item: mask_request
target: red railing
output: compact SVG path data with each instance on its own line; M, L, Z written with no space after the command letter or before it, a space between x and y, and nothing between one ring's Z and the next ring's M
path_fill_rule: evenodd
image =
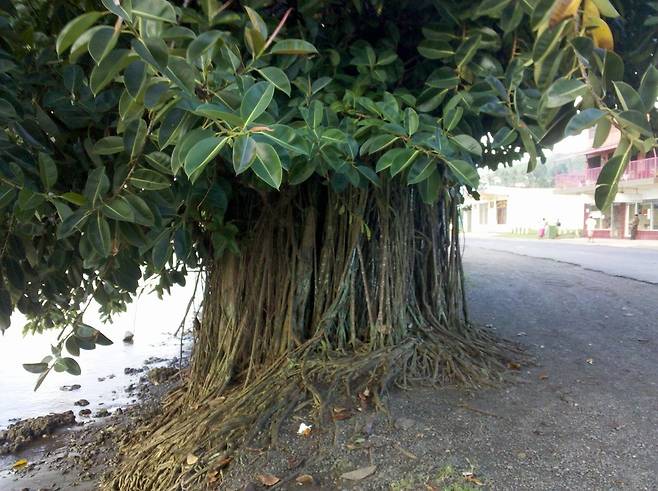
M555 186L559 188L577 187L594 186L600 174L602 167L584 169L585 171L581 173L570 173L560 174L555 176ZM643 179L652 179L658 177L658 157L651 157L653 158L642 159L631 161L628 165L622 178L623 181L629 181Z

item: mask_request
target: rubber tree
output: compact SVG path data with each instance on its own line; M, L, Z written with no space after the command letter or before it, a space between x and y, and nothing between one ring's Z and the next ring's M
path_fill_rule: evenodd
M477 196L480 169L525 159L531 172L556 142L595 126L595 146L603 143L613 125L622 131L620 146L601 174L595 197L600 208L608 207L631 154L653 149L658 73L654 65L656 16L646 2L634 2L651 20L627 25L609 0L356 1L239 2L208 0L177 5L164 0L102 1L102 8L91 2L2 2L0 68L0 326L5 329L15 308L30 318L26 330L60 329L59 342L41 362L24 365L42 380L51 370L79 373L78 351L112 342L96 328L83 323L81 314L94 299L107 317L126 308L143 280L155 279L161 294L198 271L204 274L205 295L187 382L170 395L163 415L140 433L126 460L106 485L121 489L203 489L208 476L227 462L238 444L264 433L275 441L281 424L294 410L311 405L317 418L327 418L331 401L345 388L376 403L387 387L454 382L476 385L499 380L515 348L468 322L460 246L459 208L465 192Z

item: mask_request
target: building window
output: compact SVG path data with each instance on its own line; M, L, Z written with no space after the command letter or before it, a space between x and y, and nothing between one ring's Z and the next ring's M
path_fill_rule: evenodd
M592 155L587 157L587 164L588 168L597 168L601 167L601 156L600 154L598 155Z
M496 208L497 224L502 225L507 224L507 200L500 200L496 202Z
M488 205L485 203L479 205L478 210L479 208L479 224L482 225L486 225L488 222Z
M652 203L648 202L638 204L637 214L638 212L639 223L638 230L651 230L652 207Z

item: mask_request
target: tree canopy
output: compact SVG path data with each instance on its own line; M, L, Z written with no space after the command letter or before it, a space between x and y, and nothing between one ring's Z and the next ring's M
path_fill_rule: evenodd
M15 308L29 317L28 329L72 327L52 356L32 369L42 372L50 366L77 372L77 363L62 354L64 342L74 356L79 348L107 341L99 332L81 323L79 312L90 297L98 301L107 316L126 307L142 278L158 276L160 293L184 281L187 272L223 255L240 253L241 235L250 224L242 220L241 196L292 192L301 185L327 187L337 193L398 181L416 188L423 201L433 203L447 190L463 189L477 194L477 168L511 162L529 153L529 172L557 140L596 125L596 142L601 144L613 124L624 132L618 151L601 173L595 199L601 208L610 202L633 148L646 151L654 146L658 70L654 67L656 3L601 0L533 0L432 1L428 0L276 1L173 3L166 0L82 1L4 1L0 3L0 269L0 329L5 329Z

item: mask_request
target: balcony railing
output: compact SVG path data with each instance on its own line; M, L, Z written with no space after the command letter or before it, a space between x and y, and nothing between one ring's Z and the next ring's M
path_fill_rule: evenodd
M603 167L596 168L587 168L584 172L559 174L555 176L555 186L559 188L582 187L594 186ZM628 165L622 177L622 181L629 181L645 179L652 179L658 177L658 157L651 157L653 158L642 159L631 161Z

